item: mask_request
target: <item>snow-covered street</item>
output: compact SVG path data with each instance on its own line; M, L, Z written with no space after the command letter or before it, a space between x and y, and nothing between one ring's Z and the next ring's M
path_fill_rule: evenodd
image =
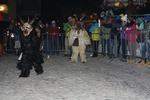
M51 56L48 60L46 57L44 58L45 62L43 65L44 69L44 73L41 75L36 75L36 74L33 68L31 71L30 77L26 78L18 78L20 71L16 67L17 60L17 56L13 55L6 55L0 58L0 100L150 100L150 67L141 67L136 64L130 64L126 62L121 62L118 58L111 61L106 57L101 58L100 54L98 58L93 58L87 57L87 63L83 63L79 62L77 64L69 62L71 60L62 55L56 56L57 55Z

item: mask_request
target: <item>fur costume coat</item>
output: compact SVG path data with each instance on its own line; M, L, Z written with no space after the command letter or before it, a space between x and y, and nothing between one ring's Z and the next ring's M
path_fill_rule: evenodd
M20 59L21 60L17 63L17 67L20 71L21 69L21 75L18 77L28 77L30 73L30 68L31 70L33 65L34 67L34 68L38 75L39 74L43 73L43 66L42 68L41 64L44 63L43 56L41 54L40 48L41 42L40 38L37 36L35 31L31 31L31 32L28 36L24 36L23 33L20 37L21 48L19 52L18 51L18 55L21 56Z
M86 62L86 53L85 55L86 49L86 45L90 45L91 43L90 38L86 30L82 29L73 29L73 31L72 29L68 38L69 40L69 45L72 46L72 52L73 50L72 56L72 60L71 58L72 62L77 62L78 56L79 53L81 61L82 62L84 62L82 63ZM77 43L75 43L76 40Z
M91 43L90 38L86 30L82 29L79 30L79 31L76 29L72 29L74 30L71 30L69 37L69 46L72 46L75 39L78 38L79 40L79 46L84 46L92 44Z

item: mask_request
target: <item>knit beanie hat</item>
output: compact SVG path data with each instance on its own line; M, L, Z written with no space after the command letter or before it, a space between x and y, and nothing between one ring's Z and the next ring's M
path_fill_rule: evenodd
M72 19L71 15L70 17L69 15L68 20Z
M118 15L121 17L122 17L125 15L123 14Z
M54 21L53 19L52 24L56 23L55 19Z
M140 24L143 23L142 17L141 19L139 16L136 20L136 22Z
M125 14L125 15L121 17L121 21L122 20L126 22L127 22L127 14Z

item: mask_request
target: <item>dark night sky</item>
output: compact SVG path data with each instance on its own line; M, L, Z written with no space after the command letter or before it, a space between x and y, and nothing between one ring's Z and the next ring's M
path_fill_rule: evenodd
M73 14L74 13L83 11L81 12L89 11L87 12L92 11L97 11L94 9L98 8L98 7L102 1L103 0L59 0L61 1L55 0L41 0L41 14L44 19L48 20L52 20L55 19L53 20L59 19L61 20Z

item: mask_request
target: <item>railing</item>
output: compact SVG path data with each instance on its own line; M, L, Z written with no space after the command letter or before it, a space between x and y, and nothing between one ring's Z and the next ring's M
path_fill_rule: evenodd
M56 33L55 36L51 35L50 37L48 34L49 33L43 33L41 37L43 45L43 50L45 53L49 53L57 51L64 51L65 47L65 34L63 33Z
M107 39L104 38L104 35L101 35L101 38L98 45L96 45L98 48L98 53L105 54L105 55L122 56L126 56L130 55L129 52L129 47L128 49L129 42L128 44L127 40L124 40L116 37L119 37L116 35L112 35L112 34L110 35L114 37L113 38ZM47 33L43 33L41 36L41 38L43 46L43 52L49 54L51 54L59 52L64 52L65 50L65 34L63 33L56 33L58 34L54 36L56 37L51 36L50 38ZM8 34L5 34L6 41L5 52L8 53L15 53L19 50L20 46L19 46L20 44L18 42L18 38L19 37ZM137 57L141 57L141 44L136 42L135 45L136 43L136 55ZM93 44L89 45L91 46L87 46L87 51L89 52L93 52Z

